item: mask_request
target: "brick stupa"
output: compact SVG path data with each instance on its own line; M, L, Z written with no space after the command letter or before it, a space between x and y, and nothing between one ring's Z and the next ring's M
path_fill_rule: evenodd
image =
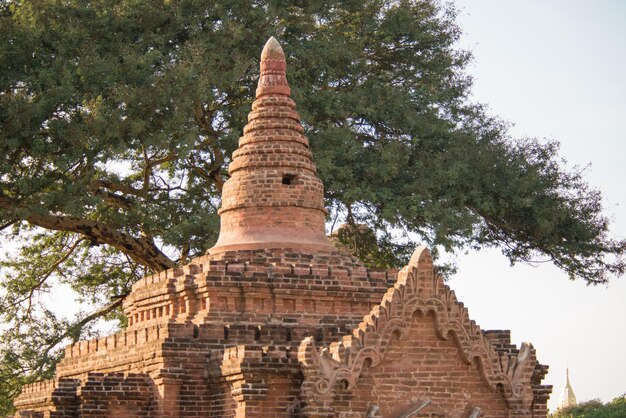
M325 214L322 182L317 176L308 141L304 135L295 103L290 97L290 90L286 76L286 60L282 49L273 36L266 44L261 55L260 76L255 100L237 150L233 154L233 160L229 167L230 178L224 185L220 212L221 228L218 243L208 252L212 254L232 250L280 248L289 248L301 251L332 250L332 245L325 235Z
M431 256L425 247L417 248L408 265L400 270L374 271L366 269L358 259L335 249L325 236L322 186L287 83L285 55L273 37L266 44L261 57L261 74L253 108L229 169L231 176L223 188L220 240L207 254L180 268L164 271L137 282L123 304L129 327L115 335L69 345L53 379L25 386L15 403L19 417L321 417L404 418L415 417L546 417L550 387L540 384L548 368L539 364L531 344L511 345L509 331L482 331L468 316L468 312L433 267Z

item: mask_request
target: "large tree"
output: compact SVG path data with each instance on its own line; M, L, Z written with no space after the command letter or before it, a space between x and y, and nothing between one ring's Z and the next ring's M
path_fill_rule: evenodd
M170 268L205 252L216 239L219 224L216 212L231 152L235 149L254 95L260 49L270 35L278 37L287 55L289 80L325 187L330 224L348 223L348 243L367 243L354 250L381 267L402 264L416 240L450 251L498 246L511 261L550 260L571 276L593 283L604 283L610 276L623 274L625 241L610 240L599 193L588 187L578 171L566 171L557 156L557 143L511 139L503 122L486 114L482 106L467 101L472 79L463 71L471 57L454 46L460 34L453 7L433 0L415 1L367 0L343 1L43 0L35 2L15 0L0 3L0 228L4 239L18 242L21 249L1 262L0 314L4 323L0 343L0 389L12 396L21 382L51 374L62 344L86 336L94 319L119 317L119 305L136 279L150 272ZM90 310L73 319L59 317L45 307L45 294L59 286L71 286Z

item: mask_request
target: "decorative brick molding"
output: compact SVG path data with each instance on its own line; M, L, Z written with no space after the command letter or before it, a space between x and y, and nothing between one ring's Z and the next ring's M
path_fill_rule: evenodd
M439 337L445 340L454 338L458 346L458 353L466 363L478 362L481 379L495 392L501 391L511 412L518 416L530 416L533 399L531 379L537 363L534 350L530 344L523 343L518 353L498 353L474 321L470 320L467 309L457 301L454 292L445 285L442 276L434 271L430 254L427 248L422 246L415 251L408 266L399 272L396 284L388 290L380 304L375 306L351 334L327 346L317 347L312 337L308 337L300 344L298 356L305 374L305 380L302 386L303 399L307 405L305 411L311 416L324 416L335 413L332 407L338 387L343 384L348 390L356 385L364 367L376 367L383 359L389 345L393 339L402 339L411 326L411 319L417 311L425 315L434 314L436 331Z

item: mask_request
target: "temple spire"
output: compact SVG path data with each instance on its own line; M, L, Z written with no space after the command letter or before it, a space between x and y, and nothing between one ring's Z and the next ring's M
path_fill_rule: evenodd
M322 183L317 174L308 142L292 99L286 75L286 60L282 47L272 36L263 47L260 63L260 74L255 100L237 150L233 154L229 170L230 178L224 185L220 210L221 226L218 242L208 251L212 254L225 251L255 249L290 248L306 251L333 248L325 233L325 214Z
M569 375L569 370L567 367L566 372L566 383L560 398L559 404L558 408L560 409L565 407L572 406L577 404L577 400L570 382Z
M290 90L286 76L286 60L284 52L277 40L272 36L266 43L261 54L260 67L260 75L256 92L257 99L264 95L275 94L290 96Z

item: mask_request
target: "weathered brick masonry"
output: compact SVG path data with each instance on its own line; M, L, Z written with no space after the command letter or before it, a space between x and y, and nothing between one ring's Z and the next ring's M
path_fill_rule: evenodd
M419 247L403 270L375 271L365 269L359 260L334 248L324 234L323 189L287 85L285 56L272 37L263 50L257 97L229 169L231 176L223 188L220 239L208 254L183 267L149 276L136 283L123 305L130 324L126 330L108 337L69 345L54 380L28 385L16 401L17 417L407 417L544 417L551 388L540 384L548 369L537 362L532 346L524 343L519 349L510 343L509 331L481 331L434 268L427 248Z

